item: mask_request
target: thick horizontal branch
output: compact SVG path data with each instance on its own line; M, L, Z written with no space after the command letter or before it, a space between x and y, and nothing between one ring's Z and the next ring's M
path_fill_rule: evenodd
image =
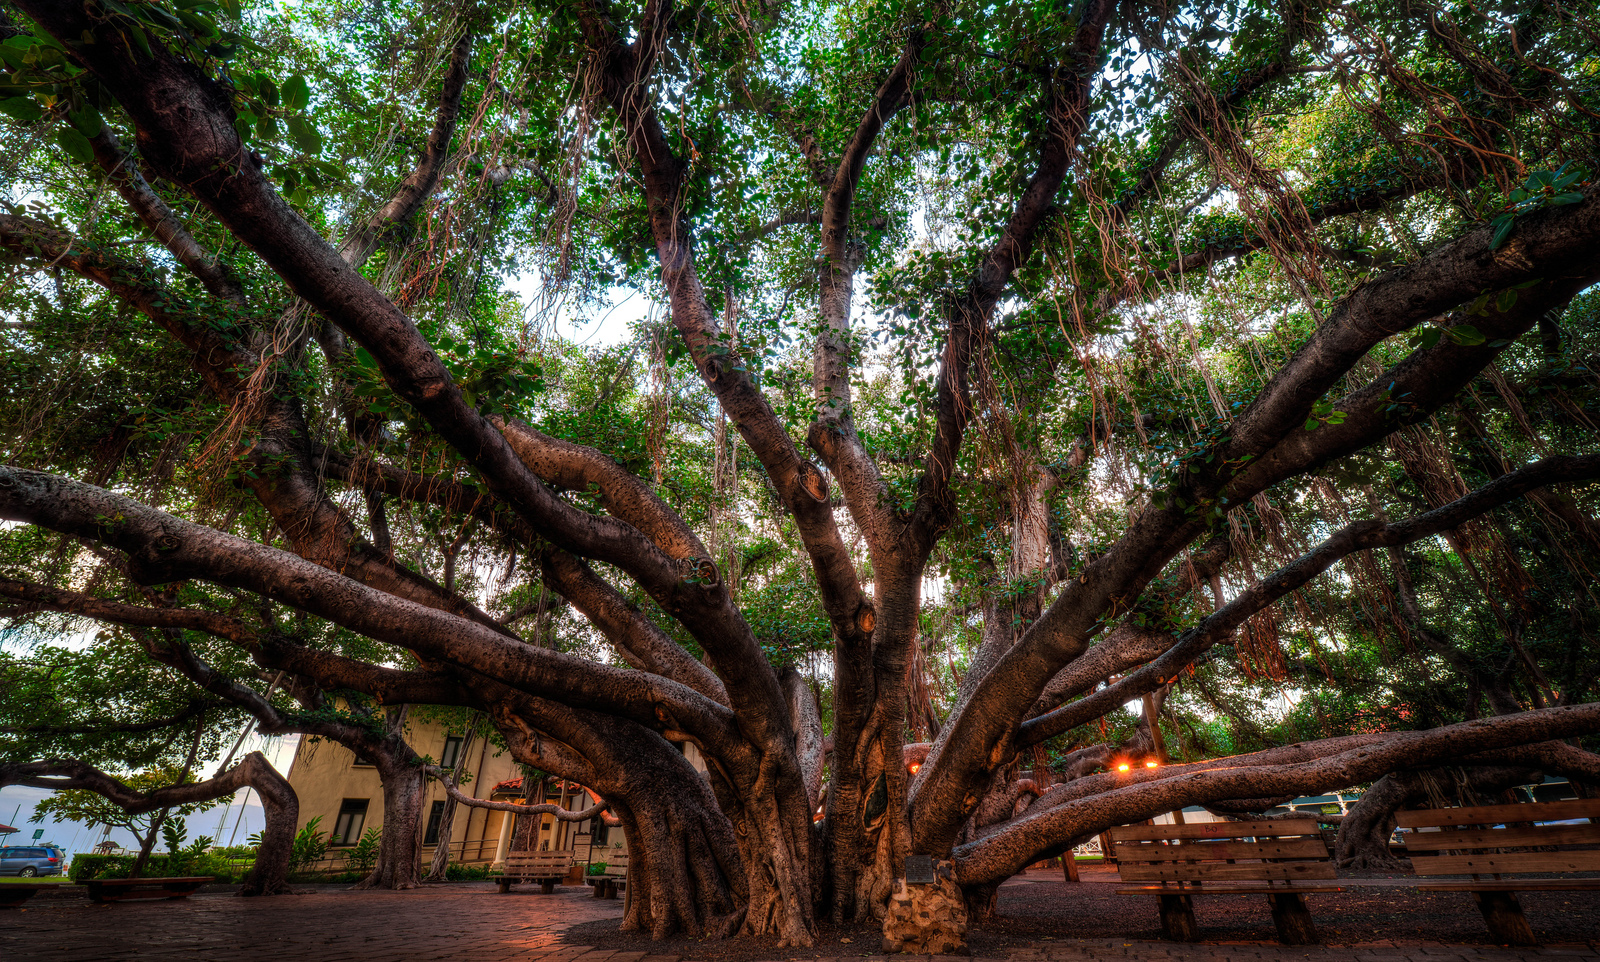
M30 735L88 735L111 734L138 734L175 727L221 706L222 702L203 699L192 699L185 709L173 715L152 721L138 722L86 722L80 725L10 725L0 726L0 733Z
M461 804L487 810L507 812L519 815L537 815L550 814L560 821L579 822L603 816L606 824L613 826L621 824L619 819L609 813L610 803L603 800L588 808L580 811L568 810L557 804L547 803L531 803L527 804L505 803L476 798L463 793L446 777L446 773L436 766L427 766L428 773L439 780L449 797Z
M1544 709L1465 722L1424 731L1382 736L1363 736L1362 744L1351 746L1343 739L1301 744L1290 748L1312 759L1276 764L1263 763L1264 759L1223 759L1142 772L1093 777L1107 783L1122 778L1123 785L1090 794L1054 805L1047 804L1048 795L1026 814L993 836L956 850L958 879L965 884L998 881L1020 870L1037 851L1096 833L1114 825L1126 824L1191 805L1229 799L1313 794L1370 781L1396 770L1444 764L1485 752L1586 735L1600 731L1600 703Z
M500 679L527 692L619 714L651 727L662 726L693 731L715 750L734 738L732 712L689 688L647 673L613 668L519 642L486 626L385 594L286 552L197 525L98 488L42 473L0 466L0 516L79 536L127 552L130 573L150 585L197 578L258 593L373 638Z
M441 673L390 669L310 648L227 615L188 608L144 606L106 600L91 595L10 579L0 580L0 595L22 601L36 610L49 610L85 616L106 623L171 631L192 630L226 640L249 652L259 666L311 678L323 689L360 691L388 704L469 704L469 699L454 678ZM342 743L361 742L370 734L364 729L324 718L279 711L265 696L227 676L200 660L187 645L169 635L165 640L138 637L150 658L177 670L203 689L253 714L262 732L272 734L299 732L331 738Z
M1147 665L1089 696L1022 724L1017 743L1023 746L1035 744L1108 713L1175 676L1209 648L1226 639L1252 615L1305 584L1347 556L1358 551L1399 546L1445 532L1538 488L1555 483L1600 479L1600 455L1550 457L1508 474L1456 500L1408 521L1388 524L1373 520L1350 523L1305 554L1248 588L1181 636L1176 643Z

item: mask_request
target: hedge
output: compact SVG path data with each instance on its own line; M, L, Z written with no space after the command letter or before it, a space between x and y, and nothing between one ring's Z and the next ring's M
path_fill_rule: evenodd
M165 854L153 854L149 857L143 875L152 878L203 875L214 876L218 883L229 883L241 880L250 867L234 865L225 858L209 854L180 859L174 870L168 871L169 856ZM111 879L128 877L137 858L131 855L84 854L75 855L71 860L70 877L75 883L90 879Z

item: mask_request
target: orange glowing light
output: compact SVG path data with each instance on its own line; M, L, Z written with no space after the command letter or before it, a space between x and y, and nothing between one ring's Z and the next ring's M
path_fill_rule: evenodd
M1147 768L1157 768L1159 764L1157 761L1147 761L1145 764Z
M1119 763L1116 769L1120 772L1124 772L1129 771L1130 767L1129 763Z
M915 775L920 769L921 763L912 762L909 766L909 773Z

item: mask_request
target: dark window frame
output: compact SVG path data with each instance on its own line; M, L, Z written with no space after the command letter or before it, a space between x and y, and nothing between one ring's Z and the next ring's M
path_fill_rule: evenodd
M334 824L334 829L329 838L329 847L350 847L357 844L365 827L365 819L370 809L370 798L360 799L344 798L342 802Z
M461 736L446 735L444 747L441 752L440 767L447 770L455 768L460 762L461 750L465 739Z
M436 845L439 840L439 833L442 822L442 817L446 803L442 800L437 800L432 803L426 824L423 842L426 845Z

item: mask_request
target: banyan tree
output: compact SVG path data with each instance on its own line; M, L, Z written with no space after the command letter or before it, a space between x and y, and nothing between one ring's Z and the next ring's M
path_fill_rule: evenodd
M632 856L626 927L811 944L820 921L882 917L908 857L931 856L980 916L1012 873L1115 826L1188 806L1257 813L1294 796L1370 784L1373 803L1341 842L1346 860L1377 859L1391 811L1440 790L1493 792L1541 772L1600 782L1584 738L1600 731L1596 394L1600 260L1600 23L1591 4L1262 0L813 0L448 0L242 4L235 0L10 0L0 21L0 187L4 594L13 619L138 656L237 711L385 755L386 821L414 819L426 766L383 719L405 704L477 711L517 761L595 791L623 826ZM417 843L388 832L377 884L412 884ZM12 727L7 752L55 750Z

